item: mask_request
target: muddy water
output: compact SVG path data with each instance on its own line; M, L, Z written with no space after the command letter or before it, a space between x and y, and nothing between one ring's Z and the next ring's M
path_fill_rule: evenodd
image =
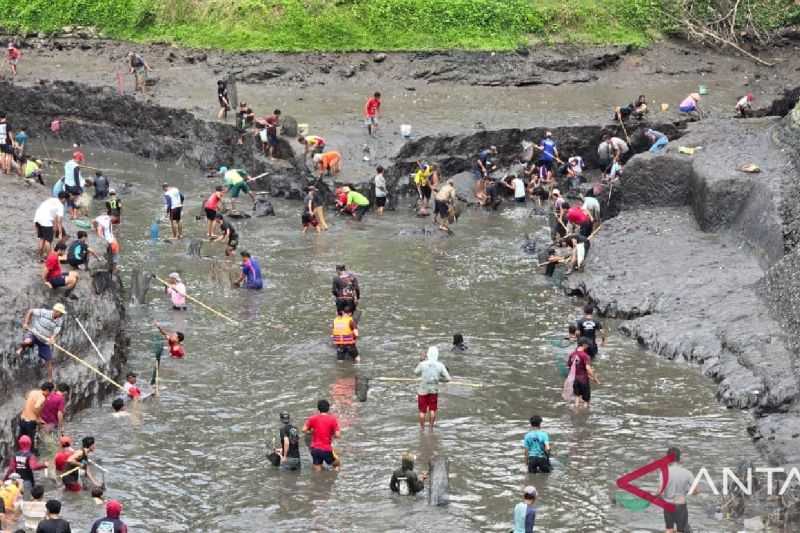
M298 203L276 202L277 217L237 222L242 245L259 259L268 284L262 292L234 290L219 272L226 268L220 247L206 246L203 259L186 257L187 243L148 242L149 224L161 211L160 182L167 177L183 189L189 202L186 235L200 237L204 229L194 218L212 179L116 154L89 153L91 162L117 169L118 180L135 184L124 201L122 234L124 277L137 265L164 275L179 270L191 293L241 321L236 328L193 306L187 314L176 314L157 287L148 304L130 308L132 345L130 365L146 381L153 366L150 344L153 319L186 333L187 358L163 362L161 398L146 402L140 428L112 418L108 404L81 413L69 423L72 436L96 435L110 495L124 501L126 521L137 532L306 531L509 531L512 508L523 485L535 484L540 492L537 527L549 532L663 530L660 510L633 513L610 505L614 478L661 455L670 442L683 448L689 469L722 467L756 455L745 434L745 414L721 408L714 398L713 386L695 370L645 353L615 333L595 366L604 385L594 389L592 413L574 415L560 398L561 381L548 340L561 333L580 310L532 269L533 260L519 251L521 234L535 230L538 223L519 207L492 214L471 211L456 225L454 238L397 235L426 224L403 210L378 218L371 214L360 224L330 216L332 229L325 235L300 235ZM297 425L312 413L318 398L329 398L344 430L338 449L344 464L342 472L311 475L308 451L304 447L301 473L278 473L265 462L265 451L277 429L278 412L288 410ZM439 345L452 375L486 385L479 389L451 386L441 396L441 419L434 433L417 429L414 385L373 383L367 403L353 399L355 375L410 377L421 353L431 344ZM361 366L338 363L327 339L334 309L329 288L334 263L345 262L362 282ZM402 451L414 451L422 470L434 453L449 456L451 505L432 509L424 499L391 497L387 483ZM521 444L529 416L542 414L560 465L550 476L525 474ZM64 495L66 514L76 530L84 530L101 511L83 495ZM704 508L715 504L714 496L701 496L691 506L696 531L735 531L735 525L710 518ZM455 332L463 332L471 349L466 353L452 354L446 346Z

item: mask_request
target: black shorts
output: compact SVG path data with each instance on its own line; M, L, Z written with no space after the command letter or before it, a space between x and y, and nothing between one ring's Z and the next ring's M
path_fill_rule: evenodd
M688 509L686 504L675 504L675 511L671 512L664 510L663 512L666 529L673 529L681 533L690 533L690 529L688 521Z
M214 220L216 219L217 211L208 208L204 208L207 220Z
M271 133L269 130L267 133L267 143L271 146L275 146L279 143L278 142L277 132Z
M65 185L65 191L69 194L75 196L79 196L83 191L82 187L78 185L73 186L69 186Z
M515 197L515 202L520 203L526 203L526 199L523 195L523 197Z
M573 385L573 393L577 396L581 397L586 403L590 402L591 393L590 384L588 383L581 383L576 380Z
M580 234L588 238L591 234L593 230L593 222L589 221L586 222L580 225Z
M49 279L48 282L49 282L55 290L55 288L64 287L66 284L66 276L63 274Z
M376 206L379 207L385 207L387 199L387 197L385 196L376 196L375 198Z
M332 466L335 460L332 451L326 451L315 448L311 448L312 461L314 465L320 465L324 463Z
M173 221L180 221L181 219L182 211L182 207L177 207L170 210L170 220Z
M356 310L357 305L353 299L347 298L336 298L336 304L337 312L342 311L351 314Z
M443 218L447 218L449 214L449 207L447 203L435 200L434 209L434 213L439 216Z
M424 186L420 187L420 192L423 198L428 199L428 200L431 198L432 190L429 184Z
M359 355L356 345L341 345L337 347L337 360L342 361L346 360L347 358L354 359Z
M528 459L528 473L535 473L539 472L544 473L549 473L552 469L549 458L545 457L529 456Z
M4 153L5 154L13 154L13 146L10 144L4 144L0 145L0 152Z
M42 240L52 243L54 236L54 226L43 226L36 222L35 224L37 231L37 237Z
M67 263L71 266L75 268L79 268L82 265L88 265L88 254L84 260L79 262L78 260L72 257L67 258Z

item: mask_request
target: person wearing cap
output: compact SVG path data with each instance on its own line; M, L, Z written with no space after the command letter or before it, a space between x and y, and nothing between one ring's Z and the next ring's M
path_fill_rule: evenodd
M207 228L207 236L210 240L216 237L215 230L217 218L217 213L220 207L220 204L224 195L224 186L217 186L214 191L204 203L203 205L207 221L208 221Z
M693 92L688 95L679 105L679 111L683 113L697 113L702 119L702 111L699 107L699 103L701 99L700 94Z
M116 500L109 500L106 504L106 516L95 521L89 533L128 533L127 525L120 519L123 509L122 504Z
M400 468L394 471L391 477L389 486L391 491L403 495L409 495L413 496L420 492L424 489L424 482L427 478L427 473L423 472L419 478L414 470L415 456L409 452L406 452L401 455L401 464Z
M248 289L259 290L263 288L263 280L260 265L256 258L252 257L250 253L246 251L242 251L240 254L242 258L240 278L233 284L237 287L243 287Z
M303 208L301 215L302 233L305 234L310 226L314 228L318 234L322 231L321 225L314 213L318 205L318 201L316 191L318 190L313 185L306 188L307 193L304 199Z
M226 245L225 256L227 257L232 256L238 245L238 234L235 228L231 222L225 219L221 212L216 214L216 221L219 228L220 228L221 234L211 240L218 241L225 241Z
M89 255L99 260L99 256L88 244L88 236L87 231L79 230L76 235L77 238L68 246L66 253L66 262L71 266L79 270L82 265L85 270L89 270Z
M534 504L538 495L537 489L533 486L526 486L523 491L523 500L514 507L513 514L513 528L512 533L533 533L534 531L536 516L536 511Z
M173 310L184 311L187 309L186 304L186 288L177 272L174 272L169 274L165 291L170 297Z
M541 156L539 160L539 166L545 166L548 170L552 170L554 161L558 159L559 155L556 141L553 139L552 132L546 130L544 139L541 140L538 147L541 152Z
M121 201L117 196L116 190L113 188L109 188L108 193L109 197L105 204L107 213L112 219L112 224L119 224L121 220L121 213L122 205Z
M231 198L231 208L233 211L235 204L235 199L238 198L240 193L243 192L247 193L255 204L256 198L251 190L246 180L247 174L245 171L237 169L229 169L225 166L219 167L219 174L223 176L224 183Z
M64 305L60 303L56 303L51 310L42 308L35 308L27 311L23 320L22 327L25 332L22 342L17 351L17 355L21 355L24 351L35 345L39 358L48 363L49 373L52 379L52 351L51 346L62 329L66 312Z
M55 237L61 239L65 234L63 226L64 214L64 205L67 201L68 195L63 191L58 194L56 198L49 198L41 203L35 211L34 220L34 224L39 245L37 251L40 259L44 259L50 251L50 247Z
M79 217L77 201L84 190L85 182L81 174L80 164L85 160L84 154L79 150L75 150L71 159L66 162L64 166L64 189L69 195L68 205L70 217L74 219Z
M142 91L140 92L145 92L146 88L146 78L147 72L152 70L150 66L148 65L140 54L130 51L127 55L128 66L129 68L129 73L134 75L135 85L135 92Z
M182 218L182 208L184 200L184 196L177 187L171 186L167 183L162 183L162 189L164 193L164 198L167 217L170 221L173 238L179 239L183 238L181 216Z
M7 46L6 60L10 68L12 74L12 78L17 76L17 70L18 62L21 56L21 51L17 48L13 42L9 42Z
M113 190L110 186L110 182L107 176L105 176L101 170L96 170L94 180L93 178L94 192L94 199L101 200L105 200ZM107 209L110 207L106 204Z
M359 192L351 189L349 187L345 187L347 194L347 198L346 202L349 210L352 211L352 215L356 220L361 221L368 210L370 205L368 198Z
M297 428L290 423L290 416L288 412L281 412L279 418L282 425L279 432L279 438L281 446L274 451L280 456L280 466L282 470L286 470L293 471L300 470L301 464L299 448L300 434Z
M21 435L18 439L17 446L17 450L10 458L8 466L3 479L8 480L13 473L18 474L23 482L23 490L24 494L30 494L32 488L36 485L34 475L34 471L43 469L47 467L47 462L40 463L38 459L32 450L32 440L30 436L26 435Z
M430 429L433 430L435 424L438 405L438 395L440 382L447 382L452 379L446 367L438 360L439 356L438 347L432 346L428 348L425 358L416 367L414 371L415 375L419 375L420 379L418 387L418 405L420 429L424 430L426 418L429 416Z
M77 470L74 475L70 474L64 476L60 476L66 472L66 463L68 459L74 452L72 445L72 438L63 434L58 440L60 449L55 455L53 459L53 464L57 478L61 480L64 486L65 490L75 492L74 487L70 488L70 483L78 483L78 477ZM80 491L80 486L79 484L76 491Z
M45 425L40 429L45 432L50 432L58 430L59 434L63 434L64 429L65 411L66 402L70 389L69 385L65 383L59 383L54 391L48 395L44 403L40 416Z
M666 147L669 141L667 135L651 128L647 128L644 133L645 136L651 144L649 151L655 154L662 152Z
M748 93L740 98L737 102L735 109L738 117L747 118L751 114L752 110L753 95L752 92L748 92Z
M444 185L436 193L434 197L434 216L433 221L435 225L439 219L441 221L439 227L444 231L449 231L449 221L451 209L454 209L457 196L453 180L449 178Z
M60 501L55 499L50 499L45 503L46 511L46 519L41 521L37 527L36 533L71 533L71 530L69 522L61 518L60 515L62 506Z

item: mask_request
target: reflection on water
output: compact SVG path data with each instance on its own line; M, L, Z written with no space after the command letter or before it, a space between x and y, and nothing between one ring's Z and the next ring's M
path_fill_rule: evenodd
M653 357L614 333L596 368L604 384L593 391L592 414L572 414L560 397L561 383L549 339L562 333L579 309L532 270L533 260L518 251L522 234L536 229L523 208L495 214L471 211L454 227L454 238L397 236L398 230L418 228L425 222L401 210L381 220L370 214L362 225L333 217L332 231L320 236L299 234L299 203L276 202L277 217L236 221L242 245L259 259L270 285L260 293L234 290L223 276L212 276L212 258L188 258L187 243L149 243L148 225L161 208L160 185L166 174L188 197L186 236L201 237L204 227L193 219L210 186L208 180L148 163L125 201L124 266L144 265L162 274L178 270L191 293L242 322L236 328L194 306L185 316L172 311L158 287L147 305L131 308L131 367L145 376L152 367L150 324L154 318L186 333L187 358L162 363L162 397L145 404L143 427L135 429L110 417L108 405L86 411L72 421L70 432L76 436L96 434L111 496L124 500L126 520L137 532L255 531L509 531L512 508L525 484L536 484L540 494L537 528L547 532L663 530L660 511L633 513L610 506L614 478L663 454L669 443L682 447L690 470L756 457L744 431L745 415L721 408L714 399L713 386L692 369ZM272 470L265 458L282 410L289 411L297 425L313 412L317 398L328 397L342 422L343 436L337 447L344 463L340 474L311 475L308 451L304 448L300 475ZM434 434L417 429L415 384L373 381L367 403L354 401L355 375L408 377L429 344L438 344L452 375L484 383L483 389L449 386L440 399L440 422ZM361 365L338 364L327 340L334 309L329 289L334 264L344 262L359 276L362 284ZM444 508L428 508L424 495L415 500L390 495L389 477L405 450L415 452L421 471L435 453L449 456L451 505ZM542 414L559 466L550 476L527 476L520 443L530 415ZM82 496L67 495L66 515L78 531L101 511ZM733 527L707 518L700 508L714 499L706 496L692 506L695 530L723 531ZM447 345L456 332L464 333L470 350L451 354ZM107 154L101 163L132 165L134 161Z

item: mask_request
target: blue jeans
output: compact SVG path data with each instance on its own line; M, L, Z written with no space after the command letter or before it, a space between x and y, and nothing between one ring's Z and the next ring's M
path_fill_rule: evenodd
M669 141L667 137L661 137L650 147L649 152L656 154L662 152L668 143Z

